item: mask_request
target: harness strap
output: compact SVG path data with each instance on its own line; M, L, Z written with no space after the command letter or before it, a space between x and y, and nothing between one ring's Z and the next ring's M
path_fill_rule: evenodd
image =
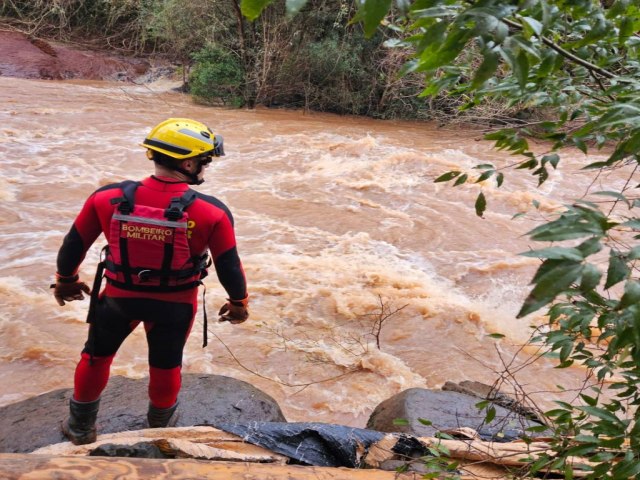
M208 319L206 309L205 294L206 296L206 286L202 281L198 283L203 286L202 302L203 308L203 343L202 348L205 348L208 344Z
M193 267L179 270L165 269L150 269L142 267L130 267L126 269L126 271L143 279L148 279L151 277L156 277L161 276L167 273L171 276L179 280L191 277L206 270L211 265L211 261L208 254L193 260ZM107 270L114 273L125 272L125 266L117 264L111 260L106 260L105 265Z
M176 221L182 218L183 211L191 205L196 199L196 195L195 191L189 189L180 197L176 197L172 198L169 206L164 213L166 218L173 221Z
M112 205L119 204L118 209L120 212L126 215L130 214L133 210L134 204L135 193L137 189L142 183L137 181L128 180L121 182L121 189L123 193L123 197L112 198L111 203Z
M151 292L162 293L183 291L195 288L200 285L199 281L195 281L184 284L172 286L164 286L128 285L125 283L117 281L107 277L107 283L122 289L125 290L140 292Z
M121 183L121 189L123 193L123 197L118 197L111 200L111 204L118 204L118 211L124 215L128 215L132 213L134 206L135 192L142 182L128 180ZM129 265L128 244L127 239L123 237L119 238L119 243L123 271L125 283L131 286L133 282L131 277Z
M94 279L90 296L90 300L86 322L89 323L89 348L90 360L89 358L90 365L93 365L97 331L95 327L97 311L97 304L99 300L99 296L103 277L104 277L104 271L107 263L103 260L97 264L96 273ZM104 253L107 247L103 248Z

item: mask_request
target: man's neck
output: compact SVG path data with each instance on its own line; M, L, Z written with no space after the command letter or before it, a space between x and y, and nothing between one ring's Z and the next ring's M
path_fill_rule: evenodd
M178 181L183 182L188 182L189 180L185 175L177 171L166 168L160 165L155 165L155 176Z

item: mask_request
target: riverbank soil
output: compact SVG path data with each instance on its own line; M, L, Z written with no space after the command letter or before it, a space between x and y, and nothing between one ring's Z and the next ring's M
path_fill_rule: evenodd
M153 66L148 59L121 56L102 52L93 51L52 41L30 37L24 33L3 28L0 24L0 76L34 79L58 80L75 79L124 81L132 81L149 73Z

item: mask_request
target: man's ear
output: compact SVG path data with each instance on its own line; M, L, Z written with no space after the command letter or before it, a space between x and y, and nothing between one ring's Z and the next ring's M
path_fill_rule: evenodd
M187 171L189 172L193 172L195 168L195 162L192 160L188 159L181 162L181 167Z

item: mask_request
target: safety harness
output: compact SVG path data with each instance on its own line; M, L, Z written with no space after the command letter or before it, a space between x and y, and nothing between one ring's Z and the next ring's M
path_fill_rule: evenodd
M135 191L142 183L134 181L124 181L121 187L123 195L111 200L111 204L115 206L114 213L111 220L109 242L103 249L102 261L98 264L91 297L87 322L92 323L96 313L96 306L103 276L107 278L108 283L125 290L144 292L172 292L188 290L202 284L201 279L205 277L211 261L208 255L196 256L191 255L188 242L188 214L185 210L196 200L196 193L189 189L180 197L172 198L167 209L134 204ZM204 337L203 346L207 345L207 317L203 291Z
M184 211L196 200L196 193L189 189L180 197L172 198L169 206L165 209L134 204L134 196L140 182L127 181L122 186L123 196L112 199L111 203L117 207L111 220L110 237L105 263L105 274L110 284L122 289L145 292L170 292L190 289L200 284L200 278L207 267L208 255L193 257L190 252L187 232L188 222L188 214Z

